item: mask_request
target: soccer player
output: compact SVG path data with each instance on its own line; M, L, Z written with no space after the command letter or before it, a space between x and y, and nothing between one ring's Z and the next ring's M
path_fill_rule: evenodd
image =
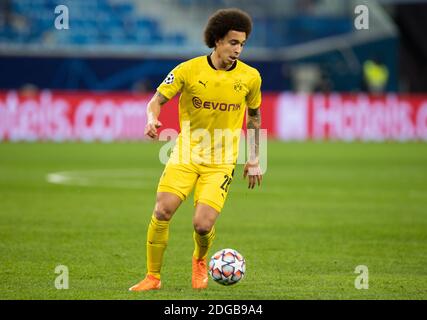
M259 164L259 140L261 92L261 78L258 71L239 60L240 55L252 28L252 21L248 14L238 9L220 9L210 17L204 32L205 44L214 51L207 56L200 56L182 63L175 68L158 87L156 93L147 105L147 124L145 128L145 134L154 139L158 137L157 129L162 125L158 119L162 106L180 91L179 108L180 126L181 130L170 158L159 181L155 206L147 232L147 273L145 279L130 288L129 291L147 291L161 288L161 269L163 256L168 242L169 224L172 217L180 205L194 188L194 196L193 237L195 246L192 259L192 288L203 289L208 286L207 255L215 236L214 224L223 207L233 175L238 153L239 140L245 114L247 108L247 128L252 130L252 135L248 134L249 158L244 167L243 178L248 177L248 188L252 189L263 180ZM231 137L226 135L214 141L220 132L227 131L233 133Z

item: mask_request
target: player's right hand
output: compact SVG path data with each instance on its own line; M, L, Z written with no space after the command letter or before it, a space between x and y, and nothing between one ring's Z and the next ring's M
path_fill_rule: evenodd
M248 178L248 188L252 190L255 186L256 182L258 183L258 186L260 186L262 181L262 175L260 166L258 162L259 161L253 162L248 161L245 165L244 168L243 177L245 180L247 176Z
M162 125L160 121L156 119L154 119L152 120L147 122L147 123L145 127L144 134L153 139L155 139L158 137L157 130L157 129L161 127Z

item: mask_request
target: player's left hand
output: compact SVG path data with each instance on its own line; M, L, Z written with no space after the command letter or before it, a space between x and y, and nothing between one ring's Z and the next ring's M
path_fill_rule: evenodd
M243 176L244 180L248 175L248 188L251 189L255 188L256 181L259 187L260 186L262 181L262 176L261 169L258 162L254 163L252 163L248 161L245 165L244 168Z

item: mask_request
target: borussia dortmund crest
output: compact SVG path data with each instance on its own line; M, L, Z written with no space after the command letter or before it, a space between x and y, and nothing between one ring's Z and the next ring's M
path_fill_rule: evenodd
M242 89L242 85L241 80L236 80L234 84L234 89L236 92L240 92Z

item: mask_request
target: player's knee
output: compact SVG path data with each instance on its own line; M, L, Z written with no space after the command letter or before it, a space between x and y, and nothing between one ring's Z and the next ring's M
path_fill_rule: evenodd
M208 223L196 222L193 223L195 224L193 224L195 232L201 235L203 235L208 233L211 231L212 227L213 226Z
M170 208L168 206L157 203L155 207L154 214L157 219L161 221L169 221L174 213L174 211Z

